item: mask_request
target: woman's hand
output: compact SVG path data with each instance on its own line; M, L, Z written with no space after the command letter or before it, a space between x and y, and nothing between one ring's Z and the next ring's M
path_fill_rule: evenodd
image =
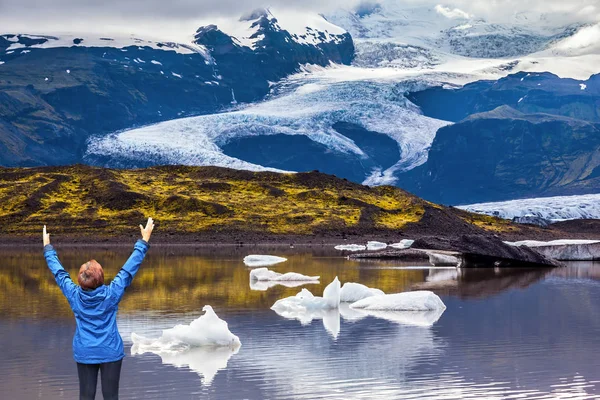
M43 231L43 243L44 247L50 244L50 234L48 233L47 232L46 226L44 224Z
M154 228L154 222L152 218L148 218L148 220L145 229L141 224L140 227L141 233L143 241L149 242L150 238L151 235Z

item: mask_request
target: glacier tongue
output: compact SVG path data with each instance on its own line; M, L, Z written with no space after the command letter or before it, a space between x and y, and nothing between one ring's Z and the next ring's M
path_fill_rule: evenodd
M600 219L600 194L590 194L588 195L564 196L512 200L510 201L483 203L460 206L457 208L477 213L500 217L506 219L513 219L518 217L533 216L556 222L575 219Z

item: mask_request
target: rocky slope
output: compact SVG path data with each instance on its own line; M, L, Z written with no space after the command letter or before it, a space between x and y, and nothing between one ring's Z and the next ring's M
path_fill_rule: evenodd
M267 172L258 173L211 167L158 167L142 170L111 170L82 166L23 169L0 169L0 243L38 238L41 227L46 224L56 236L69 237L74 240L116 240L136 233L133 229L150 214L157 220L157 234L163 242L184 242L220 240L230 243L238 241L260 241L269 238L276 240L291 237L305 241L317 237L342 238L355 236L399 239L403 234L412 237L426 235L451 236L461 234L484 234L497 233L512 237L522 235L528 238L555 235L549 231L515 225L501 219L469 213L458 209L441 207L424 201L393 186L369 187L319 173L280 174Z
M467 204L530 197L593 193L600 189L600 121L597 105L600 89L598 75L584 82L568 79L561 79L551 74L531 74L519 73L497 81L474 83L455 90L436 88L408 95L427 115L457 122L438 131L430 149L427 163L399 178L403 187L429 200L449 204Z

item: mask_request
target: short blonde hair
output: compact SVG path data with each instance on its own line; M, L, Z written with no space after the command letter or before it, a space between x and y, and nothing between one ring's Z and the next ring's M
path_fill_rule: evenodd
M78 282L81 287L88 290L93 290L99 287L104 284L104 273L101 265L95 260L90 260L81 266L78 276Z

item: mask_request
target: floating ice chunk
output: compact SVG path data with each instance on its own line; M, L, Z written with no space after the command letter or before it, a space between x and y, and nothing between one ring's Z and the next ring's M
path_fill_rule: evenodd
M369 316L385 320L403 325L407 325L425 327L429 327L436 323L444 312L445 311L445 307L443 308L439 308L435 310L421 311L388 311L376 310L354 309L358 314L362 314L364 317Z
M182 78L182 75L178 74L174 72L171 72L171 73L174 77L181 78Z
M581 84L579 85L581 90L586 90L587 86L586 84Z
M353 303L368 297L380 295L384 295L385 293L378 289L370 288L364 285L358 283L346 282L342 287L340 293L340 302Z
M302 312L308 310L331 309L338 308L340 303L340 283L337 277L324 289L323 297L314 296L311 292L306 289L304 289L295 296L288 297L275 302L271 309L280 314L284 312Z
M341 293L341 286L340 282L336 276L333 281L324 289L323 296L328 308L338 308L340 303Z
M228 361L232 355L237 354L239 350L239 346L234 348L228 347L203 347L193 348L181 351L154 349L134 344L131 349L132 355L141 354L148 352L156 354L160 356L163 364L169 364L179 368L188 368L200 375L203 386L210 386L214 378L219 371L227 368Z
M283 274L272 271L266 268L258 268L250 271L250 280L257 281L318 281L320 277L318 276L308 276L301 274L293 272Z
M212 347L217 347L221 346L235 348L241 346L241 342L237 336L231 333L226 322L218 317L211 306L207 305L202 309L206 313L193 321L188 325L177 325L172 328L164 330L162 336L157 339L151 339L132 333L132 342L137 345L141 350L152 351L152 349L159 349L156 351L166 351L185 350L190 348L207 346Z
M429 252L428 255L430 264L434 266L458 266L459 260L456 256L438 253L433 252Z
M336 251L337 250L344 251L363 251L367 249L367 247L363 245L351 244L349 245L339 245L335 246Z
M2 65L6 63L4 61L0 61L0 65Z
M262 267L274 265L280 263L287 261L287 259L282 257L275 256L269 255L249 255L244 258L244 264L249 267Z
M351 307L357 309L363 309L371 311L427 311L431 310L446 309L445 305L437 295L429 291L416 291L409 292L369 297L351 304Z
M390 244L389 247L390 247L398 249L407 249L411 247L414 242L414 240L404 239L398 243Z
M155 60L151 60L151 63L157 65L164 65L160 62Z
M382 242L374 241L369 241L367 244L367 250L381 250L386 248L387 246L387 244Z
M67 69L66 72L68 74L72 73L71 72L70 69Z
M250 289L256 291L266 291L271 288L280 285L285 287L292 288L312 284L318 284L319 282L318 280L312 281L258 281L250 280Z

